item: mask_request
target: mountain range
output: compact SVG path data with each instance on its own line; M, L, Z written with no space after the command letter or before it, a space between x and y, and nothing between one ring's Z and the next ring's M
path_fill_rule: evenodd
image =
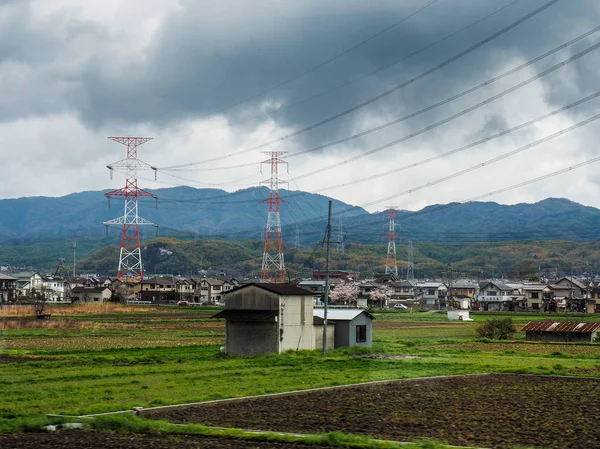
M600 240L600 210L563 199L550 198L533 204L502 205L492 202L455 203L430 206L416 212L400 210L395 215L399 260L405 260L410 241L414 243L419 267L422 273L434 273L451 264L473 274L482 267L501 272L532 272L533 267L547 265L551 267L600 266L600 249L593 241ZM221 190L177 187L152 191L159 197L158 206L148 200L140 201L140 215L160 225L161 238L157 240L153 229L143 230L145 267L153 272L164 273L186 272L201 267L232 267L245 271L253 270L260 262L268 205L260 202L269 197L267 188L252 188L230 193ZM78 268L92 272L111 273L118 258L119 228L114 228L106 235L102 222L123 214L123 203L113 201L110 209L103 191L77 193L58 198L36 197L0 200L0 265L51 269L59 258L64 258L69 266L73 256L73 242L77 242ZM384 212L370 213L359 207L333 200L332 243L338 249L343 242L348 251L335 256L337 268L378 270L383 262L390 217ZM323 239L329 197L299 191L282 191L281 218L285 243L286 261L297 270L323 265L323 253L313 251ZM299 251L291 250L298 243Z
M522 240L594 240L600 238L600 210L563 199L550 198L533 204L502 205L492 202L453 203L429 206L417 212L399 210L396 217L396 232L400 239L440 242L492 242ZM206 239L235 240L262 239L269 206L260 202L268 198L268 190L264 187L249 188L231 193L218 189L195 189L188 186L153 190L158 197L157 205L150 199L140 199L140 215L159 225L161 235L169 235L185 239ZM13 246L51 240L75 240L87 237L105 237L105 228L102 223L123 214L123 203L113 199L110 204L104 196L105 191L87 191L56 198L46 197L30 197L0 200L0 244ZM285 241L294 242L297 236L300 243L309 244L322 240L326 224L328 197L304 192L282 190L280 196L284 202L281 206L281 221ZM386 238L389 217L383 212L369 213L360 207L333 200L333 239L358 243L380 243ZM143 237L154 237L154 229L142 226ZM116 239L120 231L114 227L109 233Z

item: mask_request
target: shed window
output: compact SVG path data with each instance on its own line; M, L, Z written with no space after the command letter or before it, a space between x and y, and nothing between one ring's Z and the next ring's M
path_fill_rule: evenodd
M356 328L356 342L366 342L367 338L367 326L365 325L357 325Z

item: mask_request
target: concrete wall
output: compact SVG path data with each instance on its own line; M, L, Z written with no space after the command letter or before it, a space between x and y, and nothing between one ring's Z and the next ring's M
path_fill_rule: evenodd
M314 325L314 335L315 339L314 348L317 349L322 349L323 343L323 325ZM334 349L335 345L335 325L331 324L328 324L327 329L327 349Z
M279 338L278 323L252 322L235 322L227 320L226 325L226 351L228 355L235 355L246 356L270 354L279 352Z
M288 350L314 349L315 335L314 337L313 314L313 301L312 296L283 296L281 299L279 320L280 328L280 352Z

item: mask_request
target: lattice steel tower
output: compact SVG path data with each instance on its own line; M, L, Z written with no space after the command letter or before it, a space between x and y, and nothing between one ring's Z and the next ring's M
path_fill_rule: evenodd
M269 159L261 163L261 170L263 164L269 164L271 175L269 179L260 183L269 186L270 193L268 199L261 201L261 203L267 203L269 207L265 236L264 248L261 273L261 279L265 281L285 283L285 268L281 227L280 212L280 204L286 203L279 196L279 186L282 181L278 177L278 166L282 164L288 164L280 157L288 152L275 151L263 152L269 156Z
M140 282L143 278L143 269L140 246L139 225L156 225L138 215L138 197L151 197L157 200L156 196L138 187L137 172L141 170L153 170L156 178L156 168L142 161L137 158L137 147L151 140L151 138L133 137L110 137L108 138L127 147L127 157L107 166L111 173L111 179L115 169L124 169L126 176L125 187L104 194L109 200L113 197L124 197L124 216L102 223L106 226L115 225L122 226L121 244L117 278L127 282Z
M385 270L385 274L391 274L397 277L398 275L397 259L396 250L396 244L395 237L396 239L395 229L395 216L396 212L394 208L390 207L385 212L389 217L388 247L387 252Z

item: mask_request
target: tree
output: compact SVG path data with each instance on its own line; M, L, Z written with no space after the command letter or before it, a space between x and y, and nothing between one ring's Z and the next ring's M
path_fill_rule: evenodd
M516 331L516 329L511 318L504 318L502 319L492 319L482 324L476 329L477 333L480 337L501 340L510 339Z
M370 292L369 295L370 300L374 303L378 303L380 307L383 307L392 296L392 290L389 286L385 285L381 285L375 289Z
M357 285L349 284L338 284L334 289L330 291L329 297L332 303L349 303L356 302L359 292L359 288Z
M43 286L39 291L34 288L31 289L28 295L28 299L32 306L34 316L40 318L45 318L46 316L44 312L48 299L51 293L46 289Z

